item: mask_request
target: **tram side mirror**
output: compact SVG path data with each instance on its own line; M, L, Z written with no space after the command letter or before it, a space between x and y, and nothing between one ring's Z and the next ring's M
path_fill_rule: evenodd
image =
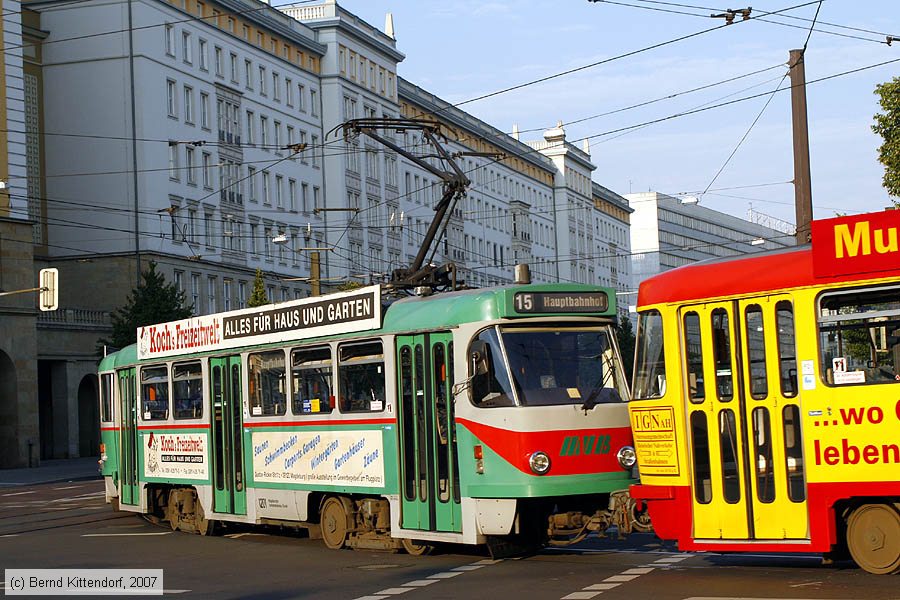
M490 371L490 358L487 344L483 341L478 340L472 343L470 347L470 361L472 365L472 375L487 375Z

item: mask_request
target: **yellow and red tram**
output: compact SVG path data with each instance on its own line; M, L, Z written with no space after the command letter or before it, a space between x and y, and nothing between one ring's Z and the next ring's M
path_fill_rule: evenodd
M631 487L631 496L647 505L656 533L663 539L677 540L680 550L849 553L862 568L875 574L900 572L900 252L898 248L899 210L813 222L813 245L745 257L714 260L671 270L643 282L639 290L634 398L629 410L642 483Z

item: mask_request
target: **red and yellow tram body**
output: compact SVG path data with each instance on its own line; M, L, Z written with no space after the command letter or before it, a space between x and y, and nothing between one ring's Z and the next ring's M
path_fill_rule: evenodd
M846 548L859 565L874 574L900 571L900 252L898 248L899 210L813 222L813 246L695 264L668 271L640 284L634 400L629 409L642 483L631 487L631 496L647 505L657 535L677 542L681 550L837 553Z

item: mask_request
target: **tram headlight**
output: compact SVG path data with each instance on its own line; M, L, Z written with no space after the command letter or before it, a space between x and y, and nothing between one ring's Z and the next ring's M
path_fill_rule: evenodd
M534 473L538 475L543 475L550 471L551 465L550 457L544 451L536 451L529 458L529 466Z
M627 470L632 468L636 463L636 452L632 446L624 446L619 449L616 456L619 463L622 468Z

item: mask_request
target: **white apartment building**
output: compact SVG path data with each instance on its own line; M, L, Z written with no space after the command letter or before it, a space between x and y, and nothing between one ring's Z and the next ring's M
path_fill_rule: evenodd
M702 206L692 197L685 200L656 192L625 194L632 209L630 233L634 284L635 290L644 279L672 268L711 258L745 254L796 245L794 235L783 232Z
M40 113L43 130L42 191L28 194L29 210L40 216L38 259L61 271L61 312L39 317L38 390L46 405L40 435L44 459L90 453L85 443L97 418L90 412L96 393L97 340L109 332L109 313L122 305L150 261L183 291L197 314L241 308L249 297L257 268L264 273L269 300L278 302L308 295L317 264L323 287L346 281L387 281L393 269L408 266L418 251L442 191L438 178L415 163L363 136L345 136L339 125L352 118L421 118L439 120L448 140L446 146L473 183L452 213L446 235L436 246L434 263L456 262L462 280L477 287L511 282L515 263L530 262L535 282L566 281L607 284L623 291L630 287L627 230L630 210L625 199L591 182L591 155L567 142L562 126L548 130L540 141L522 142L396 75L404 56L397 48L390 21L383 32L330 0L278 10L258 0L133 0L126 5L98 1L36 0L27 4L35 16L34 66L42 78L25 102ZM434 154L415 130L381 132L414 154Z

